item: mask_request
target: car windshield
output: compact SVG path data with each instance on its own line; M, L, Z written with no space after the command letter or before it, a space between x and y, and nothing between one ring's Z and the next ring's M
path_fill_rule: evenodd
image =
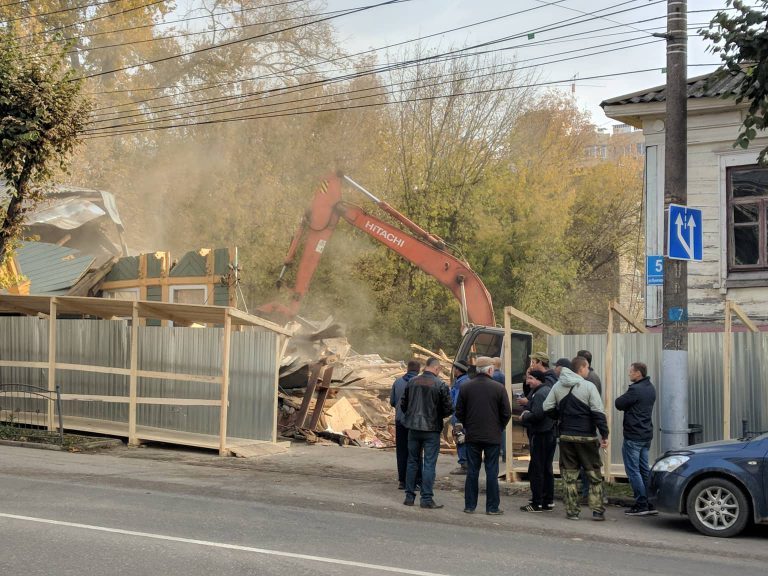
M768 438L768 432L765 432L761 434L760 435L753 438L748 438L748 440L753 441L758 441L763 440Z

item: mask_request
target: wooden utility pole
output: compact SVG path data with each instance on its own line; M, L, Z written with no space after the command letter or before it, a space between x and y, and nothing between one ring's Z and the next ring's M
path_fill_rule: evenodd
M687 260L675 260L665 257L663 295L663 330L662 375L660 401L662 452L687 446L688 440L688 327ZM667 71L664 190L666 211L670 204L687 205L687 0L668 0L667 31ZM669 226L667 217L664 222Z

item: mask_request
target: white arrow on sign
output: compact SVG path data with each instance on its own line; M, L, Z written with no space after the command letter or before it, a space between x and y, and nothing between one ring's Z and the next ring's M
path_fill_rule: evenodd
M687 227L682 217L679 213L675 222L677 230L677 236L681 244L681 245L688 255L690 259L694 259L694 237L695 221L693 215L690 216L687 225ZM689 237L687 243L682 234L683 228L687 228Z

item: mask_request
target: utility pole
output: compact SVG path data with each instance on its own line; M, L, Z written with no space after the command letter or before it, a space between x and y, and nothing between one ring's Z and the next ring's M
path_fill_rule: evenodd
M683 448L688 445L688 327L687 261L670 259L665 256L663 294L663 342L660 405L661 425L661 451ZM687 205L687 0L668 0L667 31L667 75L666 98L665 165L664 185L665 225L669 226L667 215L669 204Z

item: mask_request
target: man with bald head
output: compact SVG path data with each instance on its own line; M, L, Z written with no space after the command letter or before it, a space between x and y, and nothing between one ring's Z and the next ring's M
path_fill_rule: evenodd
M509 399L503 385L492 378L494 367L492 358L483 356L476 359L476 376L471 380L463 384L459 393L456 410L456 417L458 424L462 425L465 433L467 462L468 468L465 483L465 513L473 513L477 505L479 490L479 475L481 463L484 463L486 475L486 514L497 515L504 513L499 507L500 502L498 474L500 448L503 432L512 415Z

